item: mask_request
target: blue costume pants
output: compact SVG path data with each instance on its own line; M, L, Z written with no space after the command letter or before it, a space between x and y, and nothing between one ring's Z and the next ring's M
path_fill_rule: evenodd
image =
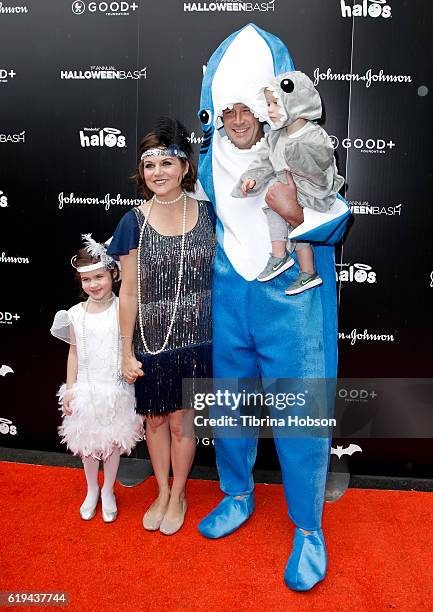
M336 339L325 332L324 314L320 289L314 289L292 297L285 296L284 290L299 272L297 265L269 282L247 281L236 273L221 248L217 248L214 272L213 301L214 338L213 345L214 378L301 379L325 378L332 369L326 359L336 361ZM296 526L306 530L320 530L330 449L330 436L284 436L280 427L273 432L281 469L289 515ZM258 437L256 429L245 436L215 435L216 458L222 492L228 495L235 496L252 492L254 485L252 471L256 457ZM281 416L274 406L268 406L270 418ZM332 355L327 354L327 345Z

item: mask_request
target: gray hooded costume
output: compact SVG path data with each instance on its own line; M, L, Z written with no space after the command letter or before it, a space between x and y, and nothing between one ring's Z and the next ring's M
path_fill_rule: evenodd
M272 124L272 129L266 136L263 146L259 148L257 158L241 176L232 193L233 197L244 197L240 187L246 179L253 179L256 183L253 189L249 190L248 194L255 195L263 191L272 178L286 183L286 170L291 172L297 188L297 198L300 206L323 212L329 211L345 181L337 172L332 143L324 129L312 121L319 119L322 114L322 106L320 97L310 78L298 70L277 75L267 87L273 94L277 101L283 116L277 124ZM269 208L265 208L270 228L271 240L283 240L287 238L288 224L276 213ZM290 136L285 128L299 118L307 120L307 124ZM297 247L305 246L305 243L297 243Z

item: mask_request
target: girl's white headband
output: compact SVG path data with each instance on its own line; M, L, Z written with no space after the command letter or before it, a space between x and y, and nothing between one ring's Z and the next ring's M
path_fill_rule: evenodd
M78 267L75 265L76 255L71 258L71 264L79 273L89 272L98 269L103 268L107 270L114 268L116 264L115 260L108 254L105 245L97 242L91 237L91 234L83 234L82 237L84 243L85 249L92 257L99 258L100 261L87 265Z
M80 273L88 272L96 270L102 268L106 269L106 267L103 263L102 261L97 262L93 264L90 264L85 266L81 266L77 267L75 264L76 256L71 257L71 265Z

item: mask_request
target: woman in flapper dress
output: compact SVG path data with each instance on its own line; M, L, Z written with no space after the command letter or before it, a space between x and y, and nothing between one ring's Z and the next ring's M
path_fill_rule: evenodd
M135 383L137 411L146 416L146 441L159 489L159 495L143 516L143 527L150 531L158 530L167 535L175 533L183 524L186 508L185 486L195 453L196 442L193 423L194 413L191 402L182 399L182 389L194 384L194 378L211 378L211 281L214 244L213 210L207 201L198 201L185 192L195 192L196 172L187 131L178 121L162 118L154 131L145 135L140 144L140 156L136 178L145 198L141 205L125 214L117 225L108 253L121 261L122 285L120 291L120 324L123 354L122 372L126 382ZM173 474L171 488L169 482L170 466Z

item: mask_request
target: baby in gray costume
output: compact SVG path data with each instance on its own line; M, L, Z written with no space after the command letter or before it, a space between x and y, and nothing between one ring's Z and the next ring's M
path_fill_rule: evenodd
M241 197L249 194L256 195L262 192L272 178L286 183L286 171L291 172L297 188L297 198L300 206L323 212L328 212L335 201L338 192L344 184L344 179L337 172L332 143L326 131L314 122L322 116L321 99L311 80L303 72L293 71L276 76L264 90L271 127L271 131L266 136L264 146L259 149L257 158L242 175L232 193L233 197ZM287 249L288 232L292 229L282 217L267 207L263 209L267 216L272 246L272 253L266 267L256 279L262 282L272 279L293 265L294 261ZM321 284L322 280L315 271L313 251L310 245L306 243L293 241L301 271L299 277L284 291L288 295L294 295Z

